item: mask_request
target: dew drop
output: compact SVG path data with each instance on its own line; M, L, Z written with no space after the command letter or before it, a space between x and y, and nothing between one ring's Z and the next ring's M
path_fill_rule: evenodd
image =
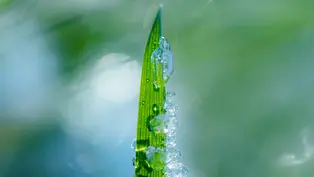
M134 140L131 145L131 150L132 148L135 152L136 148L136 140Z
M166 96L169 98L175 96L176 95L175 92L167 92Z
M169 44L166 38L162 37L161 37L159 42L159 46L155 49L153 53L152 52L151 60L157 64L155 65L162 64L162 78L166 84L173 74L174 71L173 60L172 52Z
M166 146L170 148L171 147L175 147L176 145L176 134L175 129L173 129L169 130L166 134L166 137L167 135L165 142Z
M165 141L167 147L175 147L176 145L176 139L174 138L167 138Z
M157 104L153 104L152 109L152 110L155 115L158 115L160 110L159 109L158 105Z
M174 162L178 161L181 157L181 152L175 148L173 147L169 148L167 148L166 151L167 156L166 163Z
M156 81L155 83L154 81L153 86L154 91L157 91L157 93L160 89L160 85L158 85Z
M183 164L175 161L171 161L173 162L167 164L167 168L171 170L174 169L179 169L183 167Z
M132 159L132 163L134 167L138 166L136 164L136 158L134 156Z
M177 111L179 108L178 106L172 104L168 104L166 110L170 116L175 116Z
M149 146L145 152L146 152L146 157L149 164L153 169L158 170L162 170L165 165L166 156L165 155L164 151L162 149L153 147L154 146Z
M187 177L189 171L188 170L186 167L182 167L178 173L177 172L177 177Z
M168 129L173 130L175 130L178 126L179 128L179 122L176 116L168 116L167 119L167 125Z
M149 125L149 130L155 133L160 133L163 128L164 124L163 126L163 121L159 118L157 117L155 117L151 119Z

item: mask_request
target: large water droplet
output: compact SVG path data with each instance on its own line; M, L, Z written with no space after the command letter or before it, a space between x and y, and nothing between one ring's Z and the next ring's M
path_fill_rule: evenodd
M155 117L154 117L150 120L149 125L149 130L155 133L160 133L162 132L165 125L164 124L163 118L162 116L164 115L160 115Z
M158 48L153 52L151 58L155 64L155 75L157 78L157 67L160 63L162 67L162 78L166 84L173 74L174 70L173 61L173 57L171 49L169 44L166 38L162 37L161 36Z
M163 66L163 78L166 83L172 75L174 71L173 60L172 52L169 44L166 38L162 37L160 39L160 47L162 50L162 55L161 59Z
M162 149L153 147L154 146L149 146L146 151L146 157L151 167L156 170L162 170L165 165L165 159L166 159L164 151Z

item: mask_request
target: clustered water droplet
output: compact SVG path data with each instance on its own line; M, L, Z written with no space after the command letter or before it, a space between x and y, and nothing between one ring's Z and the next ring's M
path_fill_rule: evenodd
M156 170L160 170L161 166L166 168L164 169L166 177L187 177L188 170L180 161L181 156L181 152L176 148L176 128L179 126L177 116L178 106L174 104L171 99L176 94L173 92L167 92L166 100L164 106L165 114L160 114L156 116L149 119L149 130L155 133L162 133L166 135L165 142L165 148L156 148L150 145L146 150L146 157L152 168ZM153 111L159 110L157 105L153 105Z

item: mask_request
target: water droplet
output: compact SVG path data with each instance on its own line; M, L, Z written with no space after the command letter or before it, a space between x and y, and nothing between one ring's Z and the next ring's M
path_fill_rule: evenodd
M134 140L131 145L131 150L132 148L135 152L136 148L136 140Z
M184 167L182 163L176 162L172 162L168 164L167 163L166 173L171 177L187 177L188 171L188 170L185 166Z
M178 126L179 128L179 123L177 118L175 117L177 116L168 116L167 119L167 127L172 130L175 130Z
M171 129L167 134L166 132L166 136L167 136L165 141L166 145L166 146L170 148L171 147L175 147L176 145L176 134L175 129Z
M162 56L162 52L163 52L161 48L159 46L158 48L154 50L151 56L151 60L153 60L157 65L160 61L161 63Z
M171 50L170 45L165 37L161 37L160 42L160 47L162 50L162 54L163 72L163 78L165 82L167 82L173 74L174 70L173 61L172 51Z
M167 164L167 168L171 170L175 169L179 169L183 167L183 164L176 161L172 161L172 162Z
M136 164L136 158L134 156L132 159L132 163L134 167L138 166Z
M175 147L176 146L176 142L175 138L167 138L167 140L165 140L166 146L169 147Z
M171 125L172 127L167 126L169 125L169 119L166 115L162 114L159 115L155 117L150 117L149 120L149 124L147 125L150 131L154 132L155 133L163 133L167 134L170 130L176 129L174 128L173 127L173 123L171 123Z
M146 79L147 84L150 80L151 79Z
M141 104L144 105L145 105L145 101L142 101Z
M169 147L175 147L176 145L176 140L175 139L171 141L170 140L166 140L166 146Z
M160 48L162 48L162 49L170 51L171 50L170 45L165 37L162 36L160 39L159 44L160 44Z
M186 167L182 167L177 175L177 177L187 177L189 171L188 170Z
M175 92L167 92L167 95L165 96L169 97L167 98L172 97L176 95Z
M164 124L164 123L161 117L163 115L159 115L159 116L152 118L149 123L149 130L155 133L159 133L163 130Z
M167 139L169 137L176 137L176 131L174 130L172 130L170 131L166 134Z
M155 115L158 115L160 110L157 104L153 104L152 109L152 110Z
M155 65L162 64L162 79L167 83L170 78L173 74L174 71L173 60L172 52L169 44L166 38L162 37L160 39L159 46L156 48L152 54L151 59L152 60L157 64Z
M155 83L154 81L153 86L154 91L159 91L160 89L160 85L158 85L156 81Z
M164 104L164 109L167 110L168 110L169 107L173 105L172 102L172 100L168 98L167 98Z
M165 162L167 163L174 162L178 161L181 157L181 152L175 148L173 147L169 148L167 148L166 151L166 157L167 157Z
M164 151L162 149L153 147L154 146L149 146L146 151L146 157L151 167L156 170L162 170L165 165L164 160L165 162L165 158L166 159Z
M172 116L176 115L176 113L179 108L178 106L172 104L168 104L166 110L170 116Z

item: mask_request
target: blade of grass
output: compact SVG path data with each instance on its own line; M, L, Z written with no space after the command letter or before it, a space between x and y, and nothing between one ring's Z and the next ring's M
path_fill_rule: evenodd
M166 93L165 88L165 84L162 78L162 70L161 63L157 68L155 62L151 60L151 56L153 52L159 45L159 40L161 36L161 8L159 8L158 12L154 21L146 46L142 66L142 70L140 91L139 106L138 119L136 141L136 150L135 171L135 177L162 177L164 174L164 170L159 170L155 169L153 165L157 165L159 169L164 169L165 164L162 159L160 161L156 161L154 164L150 163L146 157L145 151L147 147L152 146L156 148L165 148L165 134L153 132L149 130L148 126L150 121L153 117L158 115L164 113L164 105ZM155 68L157 70L154 72Z

